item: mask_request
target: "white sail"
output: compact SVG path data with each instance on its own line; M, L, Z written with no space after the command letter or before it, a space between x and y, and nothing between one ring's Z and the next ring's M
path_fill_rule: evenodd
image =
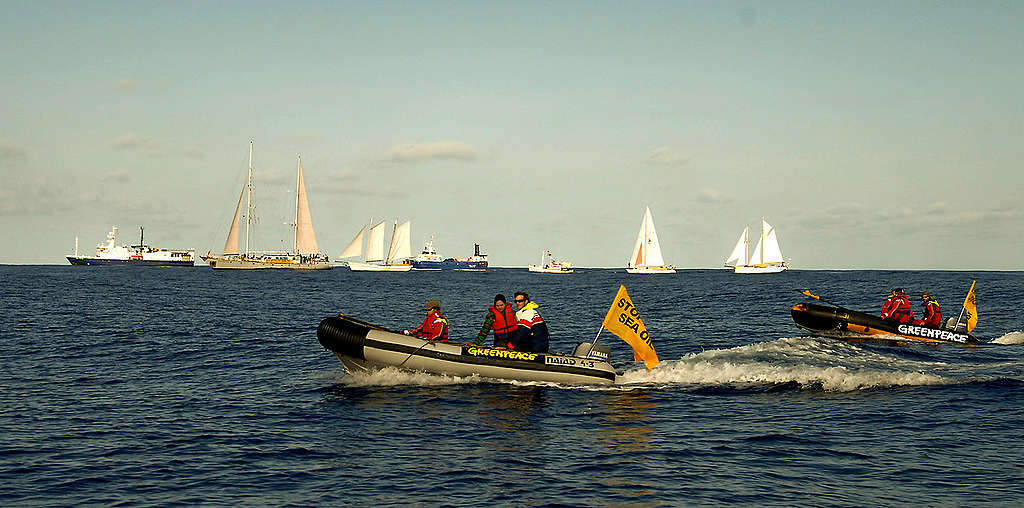
M748 234L749 236L749 227L745 227L729 257L725 262L725 266L733 266L747 264L747 251L749 243Z
M242 202L245 195L247 184L244 185L237 204L236 209L232 223L230 227L228 236L223 249L223 254L228 255L238 255L238 249L239 226Z
M646 264L646 251L645 247L646 233L646 220L643 219L633 251L627 266L633 268L638 266L642 266Z
M363 226L359 232L351 242L344 249L339 256L339 259L354 257L358 257L362 255L362 247L366 226Z
M392 242L389 248L386 264L394 264L397 262L411 257L411 221L407 221L402 224L396 226L393 232Z
M302 255L315 254L319 253L312 222L301 163L301 157L299 157L298 162L297 192L296 207L296 224L295 245L296 253Z
M373 261L383 261L385 257L384 245L385 237L386 221L382 221L371 228L368 237L366 251L366 256L365 260L368 262Z
M661 250L660 244L654 224L653 217L648 206L645 213L645 226L647 238L646 243L646 255L645 264L649 266L664 266L664 261Z
M761 263L782 263L784 259L779 245L775 228L762 219L763 242L764 244L762 251L763 257Z

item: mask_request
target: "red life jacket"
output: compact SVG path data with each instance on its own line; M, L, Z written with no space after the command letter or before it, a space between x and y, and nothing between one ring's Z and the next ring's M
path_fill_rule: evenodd
M941 323L941 313L939 305L934 299L930 299L923 303L925 308L924 314L924 318L921 323L922 325L932 327L940 327Z
M897 294L889 298L883 306L882 317L886 319L891 319L903 323L910 323L914 319L913 311L910 305L908 297L904 294Z
M504 311L499 311L492 305L489 309L495 317L495 319L492 325L495 335L507 335L512 333L516 329L517 323L514 312L511 305L506 303Z

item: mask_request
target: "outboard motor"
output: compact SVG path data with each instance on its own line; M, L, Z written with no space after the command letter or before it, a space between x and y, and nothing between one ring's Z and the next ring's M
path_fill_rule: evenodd
M610 357L610 348L603 346L597 346L592 343L580 342L573 351L573 356L583 358L587 358L605 361L609 361Z
M950 317L947 321L945 327L948 330L962 332L967 332L967 323L963 321L957 327L957 322L958 318Z

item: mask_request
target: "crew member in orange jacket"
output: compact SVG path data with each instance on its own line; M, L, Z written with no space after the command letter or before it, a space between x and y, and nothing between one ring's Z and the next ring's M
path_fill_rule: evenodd
M936 300L932 298L928 290L921 293L922 303L924 310L924 318L921 320L915 320L913 324L936 328L940 328L942 321L940 307Z
M907 296L902 288L894 288L889 297L883 305L881 313L882 318L896 321L900 323L911 323L914 319L914 315Z
M448 320L441 313L439 300L431 299L426 302L424 308L428 313L422 324L417 328L410 330L403 330L404 334L418 337L429 340L439 340L442 342L447 342L449 337L449 329Z
M494 305L490 306L483 325L474 341L475 344L482 345L488 334L493 328L494 336L494 346L499 347L507 347L511 340L511 334L516 331L517 323L515 312L502 294L497 294L494 299Z

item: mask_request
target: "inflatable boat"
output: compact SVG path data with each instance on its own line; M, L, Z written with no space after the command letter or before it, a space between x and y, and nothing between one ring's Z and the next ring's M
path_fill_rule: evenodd
M334 353L347 372L369 371L387 367L445 375L464 376L476 375L487 378L572 384L615 384L616 372L609 362L610 348L580 342L572 355L553 353L534 353L462 343L431 341L405 335L400 332L371 324L351 317L343 316L323 318L317 329L318 341L328 350Z
M791 311L794 322L797 326L821 335L841 338L853 341L870 341L897 345L914 342L964 344L968 345L979 344L979 339L969 333L963 325L956 329L928 327L910 324L903 324L876 316L838 307L807 303L800 303L793 306Z

